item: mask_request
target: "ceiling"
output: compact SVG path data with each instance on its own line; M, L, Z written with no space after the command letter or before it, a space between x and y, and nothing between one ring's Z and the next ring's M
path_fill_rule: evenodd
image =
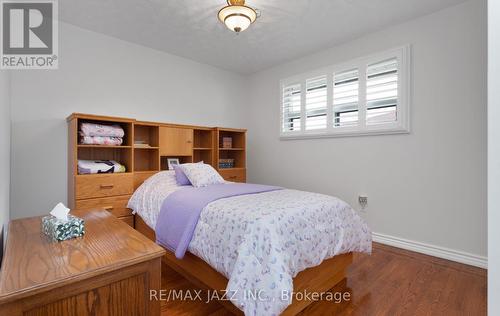
M59 2L59 17L62 21L94 31L187 58L243 74L250 74L355 38L367 33L412 19L466 1L464 0L247 0L247 5L260 9L261 17L249 29L238 35L228 30L217 19L217 11L227 3L222 0L65 0Z

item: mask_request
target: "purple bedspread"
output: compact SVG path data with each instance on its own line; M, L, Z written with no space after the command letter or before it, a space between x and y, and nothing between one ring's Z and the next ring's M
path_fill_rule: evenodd
M273 191L283 189L279 187L253 184L246 184L239 183L235 184L216 184L205 187L198 188L190 187L176 191L169 195L164 201L162 205L155 229L157 243L174 252L177 258L182 259L187 251L190 242L192 238L202 210L211 202L224 198L235 196Z

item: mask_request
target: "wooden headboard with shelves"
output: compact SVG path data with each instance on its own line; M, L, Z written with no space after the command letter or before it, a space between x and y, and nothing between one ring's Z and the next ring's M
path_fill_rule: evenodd
M181 163L196 162L202 161L213 166L226 180L238 182L246 182L246 130L238 129L140 121L130 118L113 117L74 113L67 118L69 128L68 163L68 199L70 208L104 208L132 226L134 221L131 211L126 208L128 200L135 190L147 179L157 172L168 169L167 158L178 158ZM125 133L122 144L118 146L102 145L85 145L79 144L79 125L85 122L89 122L110 125L120 125ZM114 160L125 166L126 173L82 175L78 174L78 159L91 160ZM219 159L232 159L235 165L231 168L220 168ZM222 137L230 137L234 145L230 148L222 148Z

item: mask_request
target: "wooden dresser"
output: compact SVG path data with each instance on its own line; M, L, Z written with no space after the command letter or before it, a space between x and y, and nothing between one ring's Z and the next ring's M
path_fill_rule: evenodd
M150 290L159 290L161 286L161 257L166 253L163 249L106 211L75 211L71 213L85 220L86 233L83 237L61 242L51 242L43 234L40 227L41 217L14 220L10 223L5 255L0 274L0 315L18 316L23 315L77 316L92 315L160 315L160 301L149 300Z
M134 227L134 218L131 211L127 207L128 201L133 193L145 180L159 171L168 169L167 158L178 158L180 163L198 162L202 161L213 166L226 180L236 182L246 182L246 130L242 129L197 126L139 121L129 118L112 117L75 113L68 117L69 130L68 162L68 204L71 209L93 209L100 208L105 209L129 225ZM113 125L120 125L126 133L120 146L87 145L79 144L79 125L85 122ZM102 174L82 175L78 173L78 159L89 160L114 160L125 166L127 172L119 174ZM220 168L220 159L229 159L235 162L231 168ZM224 148L222 141L225 136L233 140L231 148Z

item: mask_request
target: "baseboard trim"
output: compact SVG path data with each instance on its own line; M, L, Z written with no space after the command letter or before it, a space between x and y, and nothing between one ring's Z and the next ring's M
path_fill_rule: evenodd
M480 256L447 248L423 243L378 233L372 233L373 241L383 244L416 252L428 255L453 261L486 269L488 265L487 261L487 257Z

